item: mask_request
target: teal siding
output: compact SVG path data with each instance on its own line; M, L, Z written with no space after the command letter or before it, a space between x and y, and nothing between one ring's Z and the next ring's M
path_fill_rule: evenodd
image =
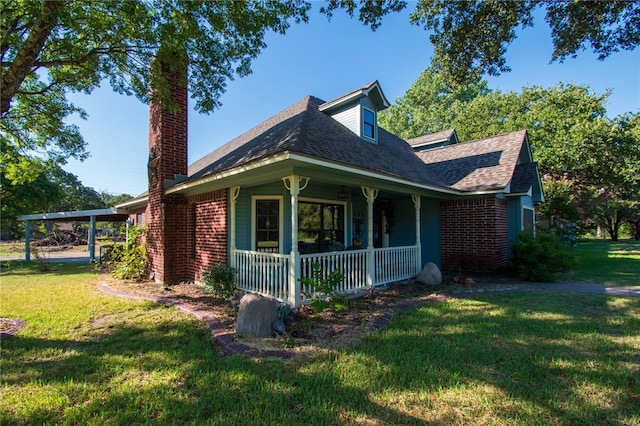
M517 239L517 235L523 228L523 215L522 210L525 208L534 209L534 204L532 196L523 196L520 197L509 198L508 209L508 231L509 245L512 245Z
M517 235L522 229L521 199L521 197L514 197L509 199L508 204L508 238L510 247L516 240Z
M350 105L350 106L332 114L332 118L333 118L342 124L354 133L358 135L360 134L360 118L359 109L358 105Z
M238 249L247 250L252 249L251 243L252 217L252 197L257 196L282 196L282 224L283 240L282 253L289 253L291 249L291 222L290 193L280 181L269 184L255 187L243 187L240 191L236 206L236 244ZM314 185L312 180L307 187L300 193L299 197L302 201L306 199L345 202L346 212L345 246L351 245L353 239L359 239L362 243L362 248L367 247L367 206L366 199L359 192L352 190L350 199L345 201L336 199L337 192L343 189L339 186L325 186L321 184ZM440 204L438 200L423 199L421 209L421 229L422 263L433 262L440 266ZM415 244L415 209L412 199L408 196L393 201L394 223L389 239L390 246L406 246ZM360 234L356 234L354 216L362 219Z
M415 219L415 208L411 199L406 197L405 199L395 200L393 204L394 220L394 225L391 233L389 237L390 247L415 245L416 240Z
M250 218L251 211L250 207L251 197L246 188L241 188L236 204L236 245L238 249L247 250L251 249L251 238L250 234L251 226L251 216Z
M237 203L237 211L236 244L238 249L251 250L252 210L253 212L252 200L253 196L282 196L282 220L283 246L280 253L289 253L291 249L291 208L290 204L291 196L289 191L285 188L283 183L280 181L261 186L241 188ZM360 209L366 222L366 204L363 197L357 197L353 191L350 196L356 201L346 200L336 200L336 193L343 188L339 186L323 186L319 184L314 185L312 180L309 184L299 195L300 200L308 199L338 202L345 202L346 209L345 213L346 217L345 242L346 247L351 244L353 228L352 216L353 204L364 207ZM366 240L366 223L363 223L362 228L363 234L361 240Z
M439 200L427 199L423 197L421 201L421 238L422 260L423 265L429 262L432 262L441 267L441 252L440 248L441 244L440 223L440 204Z
M287 205L289 202L290 197L289 193L281 182L276 182L266 185L254 187L241 187L236 207L236 244L238 249L247 250L254 249L251 245L252 207L252 197L261 195L268 196L282 196L284 201L283 218L284 235L290 235L290 220L286 220L290 217L290 209ZM283 242L285 253L290 251L290 240L287 246L286 237Z
M367 215L367 206L366 199L361 195L352 194L351 208L350 233L351 239L356 239L360 240L362 244L361 247L363 248L367 247L368 232ZM356 234L356 226L353 218L361 219L360 234Z

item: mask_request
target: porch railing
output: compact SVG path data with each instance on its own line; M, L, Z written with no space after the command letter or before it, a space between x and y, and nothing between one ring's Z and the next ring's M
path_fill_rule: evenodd
M375 271L374 286L381 285L397 281L408 279L417 275L420 271L418 247L414 246L407 246L405 247L398 247L374 249L375 265Z
M301 294L290 297L296 286L292 285L290 276L291 256L287 254L280 254L241 250L234 250L232 254L237 275L238 288L245 291L258 293L285 302L293 300L305 302L309 300ZM343 293L351 293L367 288L368 256L368 250L357 250L299 255L300 263L297 277L313 277L313 265L317 262L324 274L337 269L345 276L337 291ZM374 275L372 281L374 287L411 278L417 275L420 269L419 247L415 246L408 246L374 249ZM300 285L301 292L313 296L313 289Z
M245 291L257 293L282 301L288 301L290 288L289 281L289 275L290 255L252 251L239 250L235 250L232 254L237 275L236 279L238 288Z
M337 269L343 274L344 278L342 282L336 290L338 293L352 293L361 289L367 288L367 281L366 277L367 269L367 250L355 250L353 251L346 251L310 254L300 255L301 265L300 277L313 277L313 265L317 262L320 266L321 270L326 274ZM302 286L302 291L307 294L313 296L314 292L312 288Z

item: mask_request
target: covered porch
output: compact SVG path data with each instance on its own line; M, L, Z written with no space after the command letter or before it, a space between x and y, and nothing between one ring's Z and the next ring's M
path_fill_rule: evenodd
M324 275L337 269L345 278L336 290L343 293L352 293L415 277L422 267L421 232L421 196L417 194L405 194L405 199L409 197L413 205L413 226L406 223L406 227L413 228L410 244L389 246L388 238L383 247L375 247L374 241L380 241L380 236L374 236L374 203L380 192L379 188L363 185L351 188L359 190L366 202L366 212L361 215L352 208L344 209L345 223L354 223L356 229L342 235L343 242L362 233L363 246L335 247L310 253L305 248L309 244L299 239L306 234L300 227L300 195L307 187L311 178L293 174L282 178L282 184L286 188L289 217L282 218L290 223L282 227L290 232L285 237L289 252L284 252L280 249L269 250L254 243L251 250L238 248L237 204L242 188L238 186L230 188L230 236L230 266L236 270L236 285L242 290L256 293L285 302L295 307L309 301L308 297L314 295L313 288L303 288L299 278L312 277L314 264L319 264ZM286 247L281 243L276 247Z

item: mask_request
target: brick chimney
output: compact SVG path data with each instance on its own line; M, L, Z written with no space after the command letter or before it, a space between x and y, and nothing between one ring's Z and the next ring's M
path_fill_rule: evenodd
M179 262L177 255L182 240L186 234L187 211L184 197L177 195L168 195L164 193L165 185L180 175L187 175L188 165L187 153L188 111L187 78L187 65L175 68L171 68L156 58L159 62L152 65L152 71L161 72L166 76L167 82L174 105L164 105L159 97L151 95L149 121L149 150L148 171L149 181L147 213L147 234L146 241L150 275L156 282L175 283L187 275L185 262Z

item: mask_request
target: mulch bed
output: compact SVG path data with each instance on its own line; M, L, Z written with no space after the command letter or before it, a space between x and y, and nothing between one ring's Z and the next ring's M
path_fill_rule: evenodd
M235 312L230 302L216 298L205 292L202 286L190 282L166 287L153 282L133 282L118 280L105 276L103 283L117 292L144 297L149 297L164 303L168 302L187 308L186 310L204 320L213 319L208 322L212 333L228 352L237 352L253 357L276 357L286 359L302 356L311 356L332 351L353 345L360 341L369 333L385 326L394 313L432 301L444 300L449 295L461 295L496 289L505 289L505 280L498 277L486 278L485 282L492 282L497 284L448 284L432 287L410 282L396 283L375 291L367 292L349 300L349 311L338 313L327 310L315 314L310 306L304 305L296 310L285 322L287 332L285 336L277 335L267 338L259 338L235 335Z

